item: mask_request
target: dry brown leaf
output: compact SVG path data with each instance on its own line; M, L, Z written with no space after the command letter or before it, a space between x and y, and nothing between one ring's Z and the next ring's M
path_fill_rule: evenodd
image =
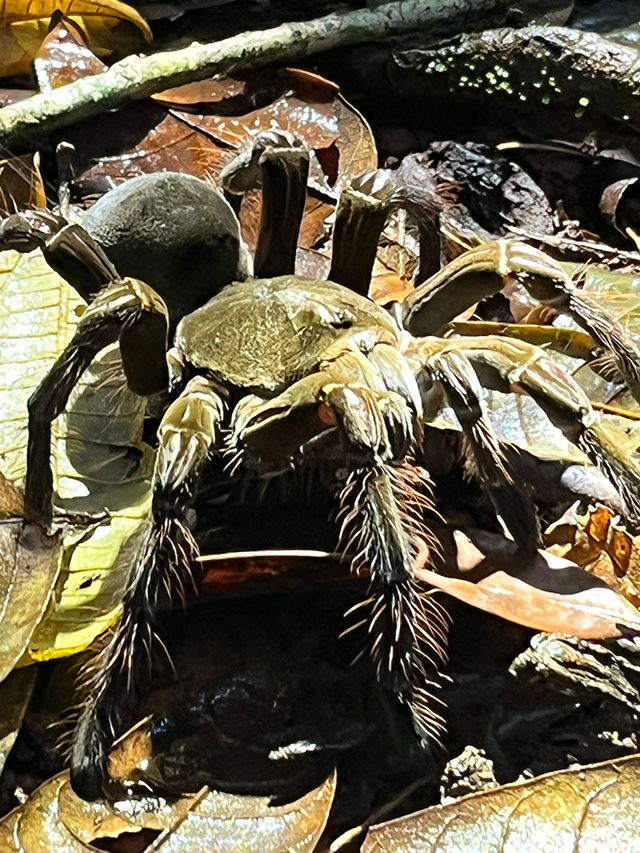
M477 608L538 631L567 634L583 639L597 639L618 638L622 636L621 626L640 635L640 612L615 590L598 586L569 594L561 594L538 588L504 571L495 571L476 582L454 577L448 577L424 568L417 568L415 572L416 576L430 585L460 600Z
M38 49L34 68L40 90L44 92L72 82L82 77L101 73L107 67L88 47L81 27L72 20L63 16L60 21L49 32Z
M22 724L27 705L32 693L36 675L36 667L29 667L13 671L0 685L0 708L2 708L2 714L0 718L0 773L2 773L7 757L12 748Z
M21 521L1 521L0 526L0 601L2 605L0 612L0 682L9 674L26 649L48 605L59 571L60 544L58 536L48 536L39 528L34 525L26 525Z
M226 78L204 81L168 90L150 99L103 117L97 122L85 123L77 135L72 129L67 139L77 146L72 165L77 191L91 193L108 181L117 183L144 173L162 170L181 171L217 183L220 171L260 131L278 127L300 137L316 156L312 163L309 186L320 196L319 200L309 200L302 228L302 247L311 247L324 236L326 216L332 211L330 186L351 175L372 170L377 167L377 152L371 131L359 114L342 99L333 83L310 73L291 69L264 69L241 78ZM244 198L241 218L245 238L252 246L260 213L260 193Z
M577 514L573 508L569 510L556 522L545 531L544 538L549 552L570 560L619 591L636 607L640 607L640 537L629 534L617 514L605 506L598 504L582 515Z
M135 9L117 0L3 0L0 4L0 76L9 76L30 73L32 61L48 31L51 18L55 11L60 11L78 25L86 35L91 50L98 55L119 57L139 50L152 39L151 32L147 24Z
M46 195L39 166L40 156L36 153L0 161L0 218L24 210L42 208L46 207Z
M640 755L628 757L583 768L551 773L526 782L510 784L490 791L469 795L448 805L438 806L370 828L362 848L362 853L440 853L446 851L463 851L467 853L592 853L631 853L640 849Z

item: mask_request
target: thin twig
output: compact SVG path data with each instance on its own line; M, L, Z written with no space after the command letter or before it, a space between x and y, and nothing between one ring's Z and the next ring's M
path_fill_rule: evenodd
M400 0L374 8L331 14L310 21L284 24L264 31L243 33L211 44L195 43L186 48L147 56L129 56L103 73L83 78L44 94L38 94L0 109L0 150L33 147L50 131L172 87L218 75L242 71L272 63L295 60L336 47L365 42L437 26L440 33L443 27L461 28L472 12L474 18L507 9L513 0Z

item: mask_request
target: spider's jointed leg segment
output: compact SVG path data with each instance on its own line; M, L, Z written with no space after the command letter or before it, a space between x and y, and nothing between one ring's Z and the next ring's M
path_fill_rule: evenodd
M381 680L410 706L416 730L423 738L436 737L443 724L433 707L427 671L438 672L438 664L428 652L435 650L437 658L442 659L446 618L414 577L413 568L416 560L430 560L431 540L423 522L424 511L433 512L429 475L406 461L419 431L417 386L406 362L383 351L378 362L368 363L362 354L346 353L327 364L327 370L307 376L276 397L259 406L248 405L234 426L234 440L249 456L264 462L267 447L291 452L324 431L335 427L341 436L342 455L336 463L336 486L339 490L341 528L340 547L352 560L354 569L368 567L372 577L371 597L364 603L369 607L369 648ZM391 378L395 367L403 367L396 379ZM386 380L378 369L385 366ZM351 470L345 481L344 470Z
M586 394L569 375L565 374L550 360L542 349L521 341L488 336L480 338L464 338L458 342L474 365L482 374L485 386L503 390L519 390L529 394L544 411L554 425L563 432L567 439L583 450L595 465L601 468L621 495L627 519L635 528L640 527L640 465L637 459L612 438L601 425L599 415L594 411Z
M446 660L447 614L414 576L413 565L430 561L433 542L424 524L424 513L434 511L427 472L408 463L396 466L384 465L361 467L352 472L340 494L341 545L347 553L353 555L352 568L356 571L365 566L371 573L370 597L357 606L368 608L368 649L376 666L378 679L396 692L410 709L414 728L422 739L438 741L445 723L434 706L442 703L437 696L437 676Z
M216 387L203 377L196 377L189 382L181 395L168 409L159 428L159 448L155 466L151 517L148 529L141 542L123 604L123 615L112 636L95 663L95 671L74 737L71 762L72 785L81 797L92 800L102 797L109 748L130 710L148 683L152 667L152 649L163 644L156 631L159 615L178 599L184 602L191 588L195 593L197 585L192 566L198 549L186 521L199 472L214 448L221 446L220 428L225 410L225 400Z
M439 381L443 387L446 398L463 430L470 463L474 473L486 489L497 515L521 548L537 550L539 544L540 532L536 510L528 496L517 485L499 439L485 410L482 387L471 363L462 350L454 344L429 357L427 364L431 376Z
M47 526L52 522L53 479L50 460L51 446L51 424L64 410L74 386L96 356L104 347L120 338L123 364L130 386L138 393L148 394L167 386L166 358L167 313L163 302L152 289L132 278L113 283L102 291L85 311L70 342L28 401L29 429L25 491L25 516L27 521Z

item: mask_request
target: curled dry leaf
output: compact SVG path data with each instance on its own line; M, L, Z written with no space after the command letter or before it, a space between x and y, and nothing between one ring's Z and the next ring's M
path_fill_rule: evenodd
M599 504L594 507L590 507L586 513L580 514L572 507L557 521L545 531L544 538L549 552L573 561L620 592L636 606L640 606L640 537L631 535L620 521L620 517L608 507Z
M415 567L416 576L432 586L476 607L538 631L569 634L584 639L618 638L623 634L622 628L640 635L640 612L618 592L596 581L590 584L588 576L574 563L541 550L534 554L518 553L517 559L511 554L480 550L462 531L455 531L460 574L455 577L439 574L424 567ZM473 578L473 569L482 568L481 576ZM503 568L504 562L511 563L511 568Z
M25 0L5 0L0 6L0 76L9 76L30 73L32 61L48 31L50 20L55 11L60 11L81 27L93 52L99 55L119 57L139 50L152 39L151 32L147 24L135 9L117 0Z
M602 194L600 201L600 209L606 221L615 229L632 240L638 246L640 227L640 184L637 176L616 181L608 186Z
M40 156L36 153L0 161L0 218L26 209L45 208L47 203L45 190L39 166Z
M0 822L0 849L5 853L39 853L44 850L84 853L98 849L90 844L99 839L116 838L124 833L135 833L147 828L160 833L148 849L165 853L201 853L206 850L223 850L229 853L245 853L252 850L268 853L291 850L307 853L313 851L326 823L335 792L335 773L317 788L290 804L271 807L268 798L234 795L204 790L195 796L187 796L171 802L153 797L117 801L112 805L100 802L88 803L78 798L71 789L67 773L62 773L49 780L33 793L27 802L14 810Z
M509 784L494 790L466 796L449 805L435 806L418 813L370 828L361 853L391 853L397 851L416 853L434 853L446 850L463 850L467 853L506 853L510 851L548 851L552 853L586 853L603 849L610 853L626 853L640 849L640 755L575 769L548 774L526 782Z

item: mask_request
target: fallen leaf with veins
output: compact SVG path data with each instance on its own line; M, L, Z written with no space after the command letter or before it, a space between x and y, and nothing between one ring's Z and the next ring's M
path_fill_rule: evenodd
M41 853L43 849L68 853L83 853L97 849L92 842L146 829L160 833L147 851L160 850L164 853L200 853L204 850L223 850L229 853L258 850L262 853L277 853L284 850L295 850L299 853L311 853L324 829L333 800L336 784L335 773L315 789L292 803L271 807L269 797L243 796L204 790L170 802L158 797L118 800L112 804L101 802L88 803L77 797L71 789L68 773L64 772L45 782L22 804L0 821L0 849L5 853ZM142 754L136 747L128 755L138 760ZM126 747L126 737L117 749Z
M448 805L441 805L370 828L362 848L362 853L440 853L446 849L468 853L507 853L511 851L548 851L552 853L589 853L600 850L610 853L628 853L640 849L640 756L635 755L599 764L547 774L528 781L509 784L496 789L466 796Z

